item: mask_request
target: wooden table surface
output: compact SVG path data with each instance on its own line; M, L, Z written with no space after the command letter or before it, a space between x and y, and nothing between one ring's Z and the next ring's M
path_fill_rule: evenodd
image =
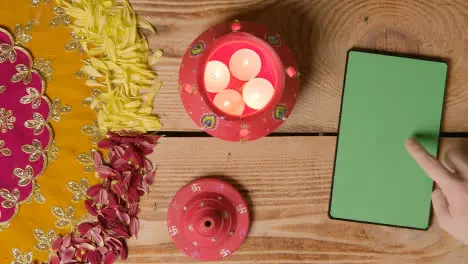
M374 49L443 59L449 62L449 76L443 126L444 135L452 138L442 140L443 150L461 143L468 144L468 139L453 138L468 133L468 55L465 51L465 42L468 46L468 28L464 26L468 18L468 2L464 0L201 0L130 0L138 14L154 24L160 33L149 38L151 48L164 50L165 56L156 68L164 85L155 102L155 112L161 116L168 137L162 140L151 159L159 168L158 178L142 205L140 238L130 242L130 257L125 263L189 263L193 261L172 246L165 222L168 204L176 191L191 180L205 176L218 176L235 185L247 199L252 212L253 225L245 244L226 262L241 263L430 263L457 264L468 263L468 249L457 242L438 227L437 221L433 220L429 232L329 220L327 213L341 97L347 51L354 47ZM177 89L178 70L181 59L189 44L201 33L215 24L236 19L262 22L281 34L297 55L302 73L302 83L297 105L292 115L278 131L283 133L245 144L224 142L210 137L198 137L200 129L190 120L181 103Z

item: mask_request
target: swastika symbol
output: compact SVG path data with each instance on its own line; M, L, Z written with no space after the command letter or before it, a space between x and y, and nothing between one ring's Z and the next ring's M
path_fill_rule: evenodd
M171 226L169 229L169 233L171 237L175 236L179 233L177 227L175 226Z
M247 210L245 206L243 205L239 205L238 207L237 205L237 210L240 214L244 214L247 213Z
M191 187L192 192L197 192L201 191L201 188L199 184L192 184Z
M231 255L231 251L227 249L223 249L225 248L221 249L220 254L223 258L227 257L227 256Z

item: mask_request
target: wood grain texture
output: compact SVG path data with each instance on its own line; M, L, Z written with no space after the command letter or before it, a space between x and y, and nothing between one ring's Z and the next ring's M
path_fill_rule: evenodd
M162 118L165 131L195 131L200 129L189 119L182 105L177 90L178 69L182 56L193 39L215 24L236 18L263 23L281 34L297 55L302 73L302 85L297 105L291 117L279 130L283 132L336 132L338 123L347 50L354 47L380 50L429 57L441 58L450 62L450 70L443 131L468 131L468 89L467 85L468 55L464 50L468 40L468 28L464 25L468 17L468 2L463 0L268 0L130 0L138 14L147 19L158 28L159 34L149 37L151 48L164 50L165 56L156 69L165 85L155 102L155 110Z
M227 143L211 138L163 138L150 159L158 166L158 177L149 194L141 203L141 232L138 240L131 240L129 258L125 263L139 264L144 263L193 263L191 259L185 256L172 246L166 224L166 214L169 203L176 191L190 181L202 176L219 176L234 185L246 197L252 213L253 224L246 243L226 262L237 263L360 263L406 263L463 264L468 260L468 247L463 247L438 227L435 220L429 231L421 231L329 220L327 214L336 141L334 137L270 137L246 144ZM453 139L444 141L444 149L458 144L458 140ZM468 139L461 142L468 143Z

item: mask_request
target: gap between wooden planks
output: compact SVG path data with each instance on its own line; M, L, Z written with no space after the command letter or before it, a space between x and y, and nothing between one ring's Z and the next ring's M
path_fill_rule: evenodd
M336 137L271 137L244 144L223 142L213 138L163 138L151 158L152 162L158 166L158 176L148 195L141 204L141 231L138 240L131 240L129 259L125 263L189 263L194 262L172 246L165 220L169 202L178 189L190 181L202 176L218 176L233 184L247 199L253 216L253 224L246 243L227 261L231 263L334 263L338 264L351 263L420 263L461 264L468 259L468 247L463 247L438 227L435 220L429 231L420 231L328 220L327 212L336 142ZM468 144L468 139L443 139L441 157L445 150L455 145Z
M155 102L155 112L161 116L166 131L195 131L199 130L186 113L178 95L178 71L181 58L192 41L202 32L219 23L232 20L236 18L263 23L281 34L283 40L291 46L297 56L302 74L301 81L302 85L297 105L288 121L280 128L278 132L337 132L347 51L353 47L373 49L429 57L438 57L449 62L449 75L443 127L443 132L459 132L468 131L468 86L466 85L468 76L468 54L465 50L468 28L465 24L468 17L468 2L464 0L432 0L418 1L396 0L217 0L130 0L137 13L153 24L158 29L158 34L149 36L150 48L164 50L165 55L156 69L164 85Z

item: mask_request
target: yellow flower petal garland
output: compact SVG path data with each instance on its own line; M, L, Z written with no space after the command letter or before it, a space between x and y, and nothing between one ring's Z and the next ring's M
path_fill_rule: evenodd
M81 48L89 57L84 62L83 72L88 75L87 85L98 89L102 92L92 99L91 106L98 112L98 121L99 127L103 132L124 130L144 133L159 130L161 126L159 119L152 114L153 100L162 84L156 80L156 74L149 68L161 57L162 52L158 51L150 55L148 44L144 36L138 31L138 27L155 32L153 28L148 22L138 18L127 0L116 1L112 0L57 0L58 4L62 5L68 15L73 18L73 23L69 26L73 29L74 36Z

